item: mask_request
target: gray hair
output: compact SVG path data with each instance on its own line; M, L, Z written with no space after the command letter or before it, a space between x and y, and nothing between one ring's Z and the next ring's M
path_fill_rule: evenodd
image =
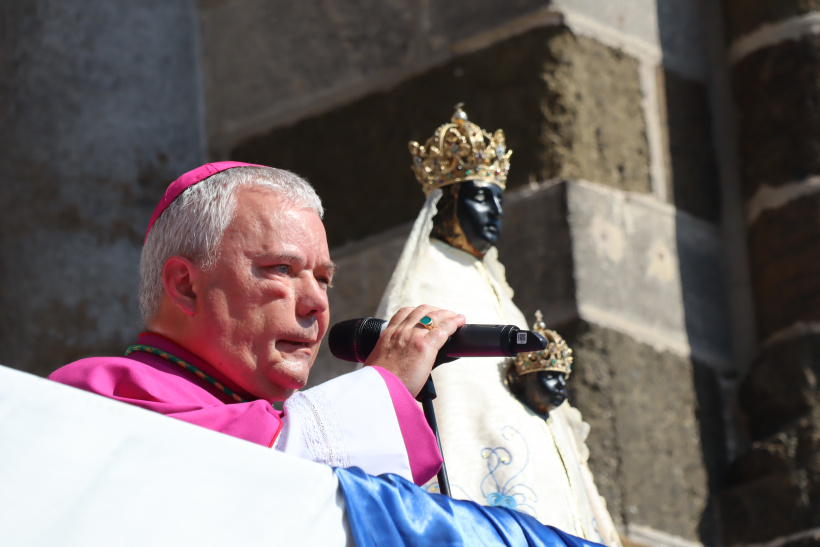
M158 311L161 298L164 290L161 277L162 268L169 257L179 255L194 261L199 268L205 270L214 267L219 257L219 247L225 230L236 215L236 190L244 186L268 188L275 191L295 206L314 210L320 218L324 215L321 200L307 181L288 171L266 167L248 167L232 168L218 173L187 189L172 202L156 221L148 235L141 254L139 298L143 322L147 323Z

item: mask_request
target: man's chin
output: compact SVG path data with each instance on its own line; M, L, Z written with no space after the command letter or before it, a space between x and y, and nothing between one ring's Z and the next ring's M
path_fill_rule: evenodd
M284 394L284 398L286 398L298 390L304 388L307 383L309 375L310 367L309 363L302 360L288 360L279 362L268 372L267 376L272 388Z

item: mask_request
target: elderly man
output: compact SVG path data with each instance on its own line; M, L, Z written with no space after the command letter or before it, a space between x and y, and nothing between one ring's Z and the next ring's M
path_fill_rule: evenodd
M53 380L296 455L338 467L359 467L371 474L393 472L421 485L434 475L442 463L434 438L414 400L428 376L437 352L452 333L466 322L462 315L428 306L401 309L393 316L364 368L298 394L305 385L329 321L328 291L336 269L329 256L320 200L308 183L287 171L231 161L203 165L172 182L149 222L141 262L140 304L146 329L124 357L90 357L62 367L49 377ZM431 330L418 323L426 316L438 327ZM273 401L285 401L283 411L274 410Z

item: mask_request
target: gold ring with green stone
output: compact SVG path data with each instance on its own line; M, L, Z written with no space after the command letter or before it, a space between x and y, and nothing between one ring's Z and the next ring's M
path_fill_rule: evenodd
M420 324L424 327L429 330L433 330L435 328L433 324L433 320L429 316L425 316L421 318L418 322Z

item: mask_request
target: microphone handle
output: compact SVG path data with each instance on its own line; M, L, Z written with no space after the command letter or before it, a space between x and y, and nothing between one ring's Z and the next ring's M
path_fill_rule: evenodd
M519 331L518 327L511 325L472 325L468 324L457 329L440 350L433 367L463 357L476 357L499 356L499 351L506 356L514 355L515 334ZM383 329L387 322L377 318L364 318L357 321L343 322L333 328L330 333L330 348L336 357L363 363L375 347ZM345 340L352 340L352 348L343 352L334 351L334 347L346 348Z
M457 329L439 351L434 366L454 360L461 357L487 357L510 356L526 351L539 351L547 348L548 342L541 334L531 331L520 330L516 325L494 325L468 324ZM369 317L343 321L333 326L328 333L328 342L331 353L339 359L355 362L365 362L377 344L387 321Z
M506 356L511 356L515 354L513 350L514 336L520 329L514 325L476 325L468 324L457 329L440 350L439 355L450 358L499 356L499 350Z

